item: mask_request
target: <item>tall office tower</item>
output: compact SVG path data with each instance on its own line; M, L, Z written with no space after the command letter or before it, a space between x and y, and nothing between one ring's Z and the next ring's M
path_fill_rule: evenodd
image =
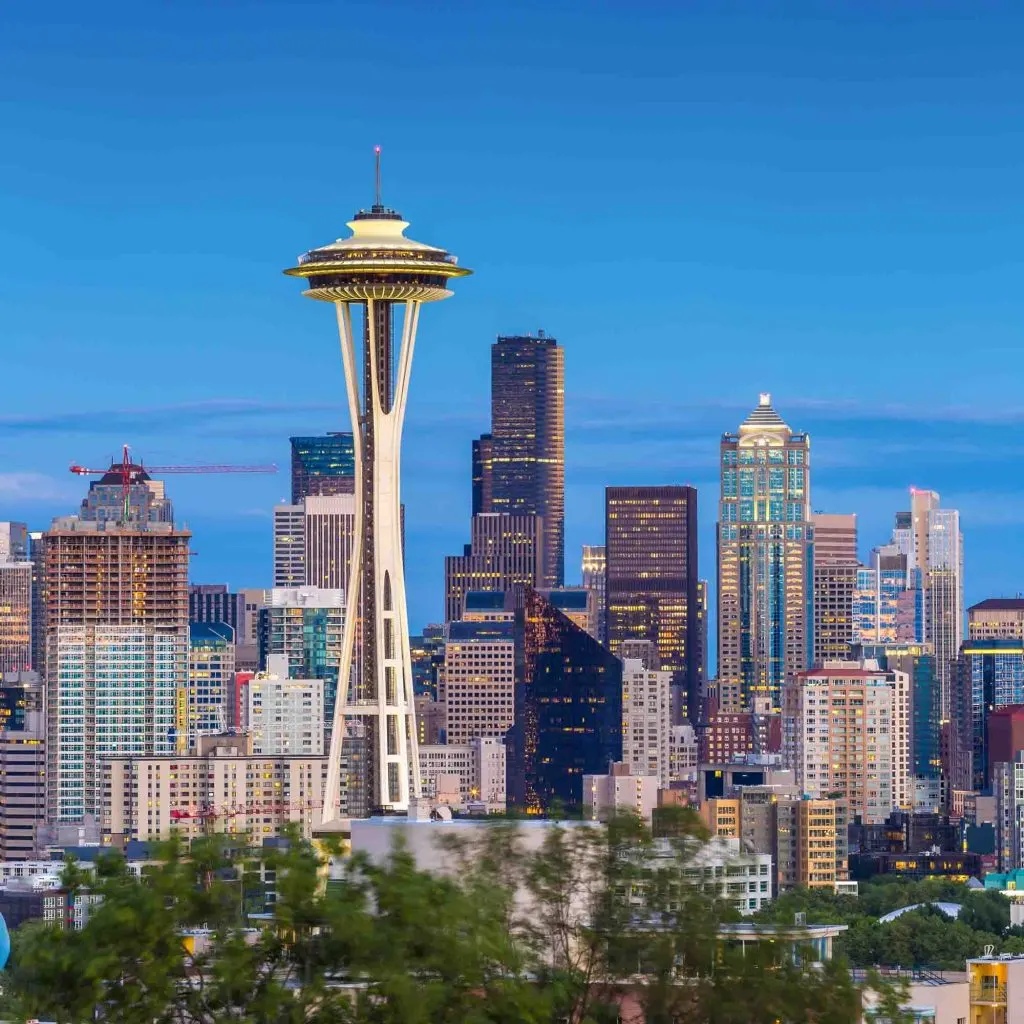
M46 821L46 793L45 723L42 708L42 695L37 672L16 672L7 674L0 688L0 860L27 860L40 856L39 831Z
M660 788L670 788L671 685L673 676L670 671L648 670L640 659L624 659L622 670L622 702L623 714L622 761L629 766L631 776L657 776Z
M445 618L448 622L461 620L465 595L470 591L506 591L518 584L541 586L548 576L544 564L546 527L541 517L531 514L482 513L473 517L471 525L471 543L465 546L463 555L445 557Z
M911 809L913 797L910 770L910 680L905 672L881 670L874 661L853 661L795 674L785 686L785 756L795 772L797 786L805 796L815 799L830 797L844 800L851 816L858 815L867 823L882 823L894 808Z
M46 533L40 531L30 533L28 558L32 565L31 598L31 666L45 682L46 612L46 588L44 550Z
M724 703L750 705L757 697L767 697L774 709L780 707L783 684L788 677L807 668L813 656L812 588L814 527L810 519L810 437L806 434L793 432L771 405L770 394L761 394L759 403L735 433L724 433L721 443L721 494L718 530L718 672Z
M974 605L967 609L967 628L969 641L978 641L990 639L1013 639L1024 640L1024 598L991 598Z
M537 336L500 336L492 347L491 512L534 515L544 518L544 575L538 584L550 588L561 587L564 581L564 352L555 339L539 331Z
M329 496L309 496L304 501L304 586L345 590L349 578L355 546L356 499L354 495L340 494Z
M303 504L296 505L278 505L273 508L273 587L278 588L292 588L305 586L305 513Z
M952 723L958 729L961 748L971 761L971 789L982 790L990 786L989 767L989 715L999 709L1024 703L1024 640L1004 638L965 642L953 667L951 678L951 697Z
M918 643L904 644L893 643L889 644L865 644L855 647L859 658L877 661L882 670L893 670L906 673L910 677L911 700L911 759L913 775L917 778L937 779L941 773L940 743L941 713L940 692L934 657L930 645Z
M709 584L705 578L698 580L697 594L699 627L698 629L700 677L702 684L702 690L698 704L703 707L709 677L708 673L709 641L709 603L708 590Z
M266 607L270 599L270 590L265 588L244 588L239 590L242 611L236 635L236 641L239 646L258 645L259 641L259 615L261 610Z
M476 737L503 737L513 723L515 654L513 624L506 622L455 622L448 624L444 653L444 669L446 716L445 730L446 742L454 744L467 744Z
M657 645L659 664L653 667L674 673L676 722L699 720L699 701L702 688L701 622L699 615L697 549L697 491L691 486L666 486L662 487L606 487L607 629L607 644L612 653L618 655L625 640L651 640Z
M853 600L854 642L864 644L906 644L921 643L924 634L922 596L919 570L910 570L908 555L900 551L894 543L872 550L869 566L859 566L857 573L857 584Z
M493 440L491 434L484 434L472 441L472 516L493 511Z
M939 508L940 498L936 492L911 489L911 511L897 516L897 527L894 533L894 543L907 555L910 569L920 572L923 607L923 636L919 637L933 646L941 685L943 717L950 718L950 666L957 657L963 637L964 602L963 597L963 544L958 511Z
M248 682L246 720L252 739L254 754L319 756L324 752L325 718L323 679L289 679L287 656L273 654L268 660L268 670L257 674Z
M175 753L176 747L177 699L187 686L189 645L188 590L189 532L167 521L144 519L126 522L69 518L54 519L43 548L46 601L46 687L48 782L48 819L55 823L73 822L100 811L103 758Z
M992 789L996 807L996 844L997 870L1001 872L1014 871L1024 867L1024 748L1019 748L1010 760L993 762L991 767Z
M854 606L858 580L856 514L832 514L814 513L810 519L814 528L813 596L814 604L813 661L816 666L834 660L847 660L851 657L854 638Z
M237 632L244 616L244 599L241 594L230 592L226 584L191 584L189 588L189 623L225 623L233 628Z
M32 668L32 591L33 563L23 558L16 560L0 557L0 673L26 671Z
M235 630L227 623L215 621L192 623L189 630L190 642L188 689L179 696L178 721L179 752L195 751L200 736L224 733L228 726L228 709L235 672Z
M172 504L166 496L163 481L152 479L139 467L131 474L127 494L124 486L126 467L131 468L125 448L124 464L120 461L113 461L109 472L90 483L88 493L82 502L77 518L82 521L103 522L123 522L125 518L125 507L127 498L127 520L132 523L172 523L174 519Z
M606 549L605 545L583 545L581 570L582 586L594 594L597 622L596 639L605 644L607 635L607 570Z
M353 434L349 432L331 432L322 436L291 437L291 504L298 505L307 497L355 493L355 447Z
M556 804L570 810L581 806L583 774L606 774L610 762L622 761L622 664L602 645L572 623L532 588L524 587L518 592L515 625L516 660L514 722L506 737L508 773L507 800L512 805L532 813L548 813Z

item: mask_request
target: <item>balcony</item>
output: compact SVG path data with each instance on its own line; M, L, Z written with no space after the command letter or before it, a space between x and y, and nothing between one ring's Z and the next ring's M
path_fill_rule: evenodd
M1005 1006L1007 1002L1007 985L981 985L974 983L971 987L970 1001L972 1005L999 1006Z

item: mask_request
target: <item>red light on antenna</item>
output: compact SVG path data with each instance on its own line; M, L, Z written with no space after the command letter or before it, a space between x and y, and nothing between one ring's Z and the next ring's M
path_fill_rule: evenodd
M374 148L374 152L379 155L381 152L381 146L377 144Z

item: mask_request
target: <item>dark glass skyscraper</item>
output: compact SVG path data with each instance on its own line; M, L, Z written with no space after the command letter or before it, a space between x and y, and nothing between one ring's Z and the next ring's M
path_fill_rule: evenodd
M492 511L493 495L493 440L491 434L484 434L472 441L472 516Z
M609 763L622 758L622 663L532 588L517 588L514 635L515 655L514 727L506 735L508 804L531 813L547 813L556 807L573 810L582 804L582 775L606 773Z
M644 640L656 644L659 665L649 667L672 671L677 692L674 701L681 719L683 709L690 720L697 721L703 681L703 627L699 596L697 541L697 491L692 486L658 486L650 487L611 487L606 489L606 556L607 640L610 650L618 656L625 641Z
M355 457L353 436L351 432L334 432L323 436L301 437L291 437L291 474L292 504L297 506L306 496L315 496L354 493L355 473Z
M564 366L563 349L542 331L536 336L499 337L492 347L492 387L491 464L491 507L479 511L538 515L544 519L545 577L540 583L543 587L558 588L564 583Z
M202 623L227 623L237 632L244 616L244 598L239 593L230 592L226 584L191 584L189 588L189 624Z

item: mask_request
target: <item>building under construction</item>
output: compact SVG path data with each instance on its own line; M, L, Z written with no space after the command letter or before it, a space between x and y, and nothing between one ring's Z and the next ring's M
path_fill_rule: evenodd
M71 517L55 519L41 546L47 703L48 817L51 822L71 822L99 812L102 760L109 757L172 754L177 748L176 707L187 685L189 640L188 573L190 532L168 521L139 516L120 520Z

